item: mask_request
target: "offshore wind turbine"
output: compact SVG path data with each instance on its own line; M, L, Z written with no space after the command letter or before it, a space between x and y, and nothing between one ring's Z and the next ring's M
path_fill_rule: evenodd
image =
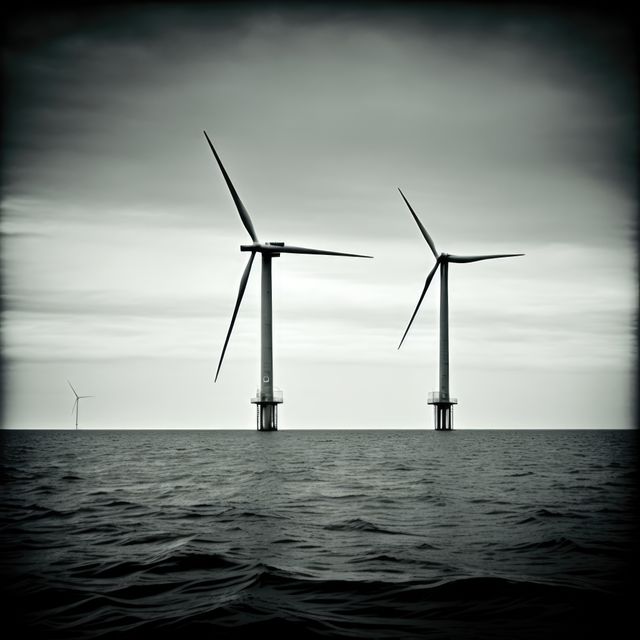
M255 396L250 402L257 405L257 430L262 431L276 431L278 426L277 413L277 406L283 402L282 391L274 390L273 379L272 310L272 259L279 257L283 253L341 256L371 258L371 256L314 249L287 245L283 242L263 242L259 240L250 217L238 195L206 131L203 131L205 137L221 171L244 226L251 237L252 244L240 245L240 251L250 252L250 257L241 278L238 294L216 372L215 381L217 381L228 344L256 254L260 252L262 265L261 282L261 372L260 385Z
M452 405L457 404L457 399L450 396L449 389L449 322L448 299L448 263L457 263L461 264L493 259L520 256L525 254L505 254L461 256L438 252L433 241L406 198L400 189L398 189L428 245L436 258L436 263L429 273L415 309L398 347L400 349L417 313L436 271L440 268L440 318L439 363L439 391L429 393L428 404L434 405L434 421L436 430L451 430L453 426L453 416Z
M78 422L79 400L83 398L95 397L93 396L82 396L78 395L76 391L68 380L67 381L73 392L76 398L71 413L73 413L75 409L75 425L76 431L78 428Z

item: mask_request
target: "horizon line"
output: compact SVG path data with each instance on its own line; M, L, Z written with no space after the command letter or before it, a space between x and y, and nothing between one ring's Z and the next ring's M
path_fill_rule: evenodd
M238 427L108 427L85 427L77 429L73 427L20 427L2 426L0 431L144 431L212 431L257 432L256 428ZM638 430L638 426L592 427L573 427L561 426L559 427L456 427L451 431L583 431L631 431ZM293 427L276 430L280 431L412 431L435 432L434 427Z

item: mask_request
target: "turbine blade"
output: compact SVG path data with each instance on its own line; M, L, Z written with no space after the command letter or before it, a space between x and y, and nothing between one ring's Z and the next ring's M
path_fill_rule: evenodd
M321 255L326 255L352 257L372 258L372 256L356 254L337 252L322 250L300 247L287 245L281 246L273 245L273 253L293 253L298 254Z
M401 195L407 205L417 224L422 234L429 245L434 255L437 259L439 256L434 243L430 236L416 214L401 190L398 188Z
M421 304L428 288L436 272L442 261L439 257L434 266L428 275L425 284L424 288L421 294L418 302L408 325L398 347L399 350L411 326Z
M224 357L230 337L236 318L247 284L253 261L255 257L255 252L252 252L249 260L242 275L237 298L233 312L230 325L226 336L215 377L215 382L217 380Z
M78 401L77 397L72 408L71 413L72 415L74 411L78 402Z
M497 254L495 255L469 256L462 256L448 255L447 261L453 263L468 263L485 260L501 258L522 256L526 254Z
M78 395L76 391L71 384L69 380L67 380L67 381L73 392L76 397L78 397Z
M233 199L238 211L243 224L254 242L258 242L258 238L249 215L239 197L225 169L205 130L204 134L211 149L216 159Z

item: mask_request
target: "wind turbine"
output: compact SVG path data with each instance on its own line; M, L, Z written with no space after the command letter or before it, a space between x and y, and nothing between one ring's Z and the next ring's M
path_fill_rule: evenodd
M241 278L238 294L230 323L216 372L215 381L217 381L230 337L245 290L256 253L260 253L262 265L261 282L261 375L260 386L255 397L250 402L257 405L257 430L262 431L277 431L277 405L283 402L282 392L278 390L274 391L273 378L272 317L272 259L278 257L283 253L339 256L371 258L370 256L314 249L287 245L283 242L260 242L250 217L239 197L206 131L203 131L205 137L222 173L243 224L251 238L252 244L239 246L241 251L250 252L250 257Z
M449 323L448 300L448 263L468 263L492 259L521 256L525 254L504 254L469 256L458 256L445 253L438 253L434 243L413 209L400 189L398 189L428 245L436 258L436 263L428 275L416 307L398 347L399 350L409 330L431 282L436 272L440 267L440 330L439 353L439 391L429 393L428 404L434 404L435 413L434 417L436 430L451 430L453 426L452 405L457 403L457 399L449 396Z
M68 380L67 381L73 392L76 398L71 412L73 415L74 409L76 414L75 425L77 431L78 425L78 420L79 400L83 398L95 397L93 396L79 396L76 391Z

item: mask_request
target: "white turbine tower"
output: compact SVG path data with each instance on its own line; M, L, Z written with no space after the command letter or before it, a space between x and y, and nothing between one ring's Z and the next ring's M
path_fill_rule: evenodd
M434 243L423 225L400 189L398 189L436 259L436 263L428 275L424 287L412 316L398 347L400 349L436 271L440 268L440 330L439 353L439 391L430 393L428 403L434 405L435 415L435 430L451 430L453 426L452 411L452 405L457 403L457 399L450 397L449 388L449 324L448 301L448 263L468 263L492 259L521 256L525 254L506 254L471 256L459 256L443 253L438 253Z
M67 381L72 390L74 394L76 399L73 406L71 413L73 413L75 409L75 425L76 431L78 428L78 420L79 404L79 400L84 398L95 397L93 396L82 396L78 395L76 391L68 380Z
M282 242L260 242L258 238L249 215L238 195L206 131L203 132L217 162L238 211L241 220L253 242L249 245L241 245L240 250L251 254L242 276L238 294L216 373L215 380L217 380L230 337L244 293L256 253L260 253L262 265L261 292L261 373L260 386L251 402L257 405L257 428L261 431L277 431L277 405L283 402L282 393L278 391L274 392L273 377L272 328L272 288L271 261L283 253L341 256L371 258L363 255L329 251L286 245Z

